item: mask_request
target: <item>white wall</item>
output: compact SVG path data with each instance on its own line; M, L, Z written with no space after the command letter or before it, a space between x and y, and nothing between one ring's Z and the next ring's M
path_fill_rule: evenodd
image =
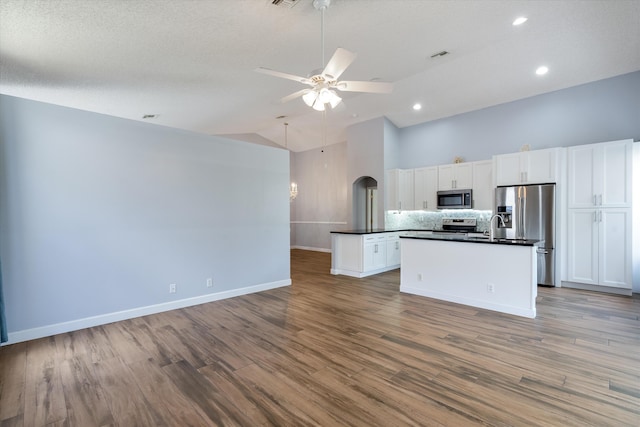
M347 169L346 142L294 154L292 177L297 182L299 193L297 198L292 201L292 223L291 227L294 238L291 247L325 251L329 251L331 247L330 231L345 229L347 225L347 184L346 173Z
M213 137L0 95L0 254L2 258L5 303L10 340L75 329L116 317L129 317L154 308L173 308L178 300L184 305L271 286L289 285L289 154L284 150ZM177 283L177 294L168 293L169 283ZM208 277L214 278L214 287L206 288Z

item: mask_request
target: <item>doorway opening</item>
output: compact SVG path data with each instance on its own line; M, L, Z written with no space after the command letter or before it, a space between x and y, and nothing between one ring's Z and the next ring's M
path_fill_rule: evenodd
M359 229L371 230L379 228L378 209L378 187L377 182L373 177L359 177L353 184L352 199L353 207L353 222L354 228Z

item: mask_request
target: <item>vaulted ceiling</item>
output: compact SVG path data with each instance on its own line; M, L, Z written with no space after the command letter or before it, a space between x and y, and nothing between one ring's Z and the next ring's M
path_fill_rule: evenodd
M3 0L0 4L0 93L213 135L223 135L270 145L284 146L284 122L288 122L288 149L302 151L346 140L345 128L352 124L385 115L399 128L610 77L640 70L640 0L542 1L333 0L325 13L325 59L339 46L359 54L342 77L348 80L377 80L395 83L392 95L343 93L343 105L326 113L326 139L323 135L323 116L298 99L282 104L280 98L305 87L299 83L254 72L258 66L303 76L321 67L321 14L308 0L248 0L95 0ZM538 77L534 70L542 64L550 68L548 74ZM511 24L520 15L529 19L519 27ZM415 102L423 104L420 112L411 109ZM450 54L430 58L443 50Z

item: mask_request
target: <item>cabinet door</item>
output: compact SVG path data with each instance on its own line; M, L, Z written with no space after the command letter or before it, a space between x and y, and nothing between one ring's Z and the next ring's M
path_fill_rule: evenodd
M631 254L631 209L625 208L611 208L598 211L599 235L599 285L631 289L632 285L631 274L632 267L631 266L632 259Z
M386 236L383 234L370 234L364 236L363 253L363 272L366 272L386 267Z
M398 192L399 186L399 169L393 169L391 170L387 170L385 174L385 194L386 210L396 210L400 209L399 204L399 196Z
M492 176L493 172L493 161L480 161L473 163L473 186L472 184L473 209L482 210L492 210L494 207L494 202L493 197L494 195L493 180Z
M598 195L598 204L603 207L631 207L631 178L632 156L632 146L630 141L620 141L610 143L598 144L601 148L599 159L602 163L600 176L598 181L599 185L596 192Z
M421 168L414 170L414 209L430 210L434 211L437 207L438 175L438 166Z
M388 239L386 243L386 266L389 267L393 266L400 265L400 238L396 236Z
M454 171L454 164L449 164L447 165L442 165L438 166L438 191L444 191L454 189L454 182L455 178Z
M599 281L598 273L599 251L598 245L599 231L599 211L596 209L570 209L568 217L568 280L574 282L597 285Z
M517 185L522 183L522 178L520 162L521 157L520 153L513 153L511 154L507 154L494 156L496 179L496 185Z
M632 144L630 140L593 144L568 148L568 185L569 207L573 208L599 206L603 208L616 207L631 208L631 186Z
M410 210L414 209L414 172L411 168L411 170L400 170L399 175L399 209L406 210Z
M568 147L568 202L569 208L589 208L595 206L596 191L594 187L595 154L594 147L591 145Z
M543 150L538 150L521 153L521 167L523 174L523 182L530 184L551 183L556 182L556 162L559 151L556 149L547 149Z
M456 189L471 189L473 184L473 163L460 163L458 164L454 164L454 184Z

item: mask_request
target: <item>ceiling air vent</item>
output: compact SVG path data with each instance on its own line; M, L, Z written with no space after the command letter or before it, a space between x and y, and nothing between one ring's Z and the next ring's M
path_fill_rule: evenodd
M285 7L289 8L293 8L300 0L269 0L272 5L277 6Z
M444 56L449 54L449 52L445 50L444 50L430 56L431 59L433 59Z

